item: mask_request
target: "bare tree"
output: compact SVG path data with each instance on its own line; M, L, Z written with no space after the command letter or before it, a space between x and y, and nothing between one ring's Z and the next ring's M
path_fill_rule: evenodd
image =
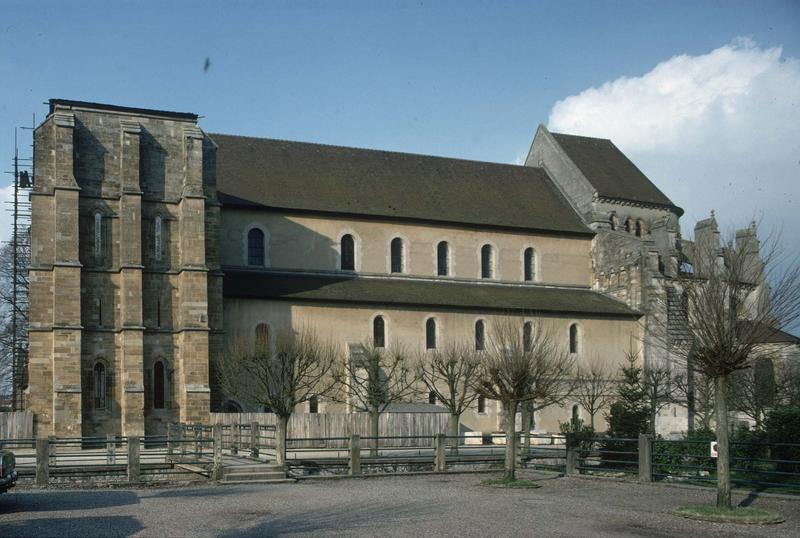
M667 406L673 404L680 402L680 387L675 378L672 372L668 367L659 365L646 365L643 370L641 382L645 395L648 412L648 427L650 434L655 435L657 418L660 411Z
M558 343L553 331L542 326L541 322L535 322L529 339L522 339L522 325L517 319L503 318L494 321L473 385L478 394L501 403L504 412L506 437L505 478L514 480L515 476L516 442L515 416L521 403L534 401L541 408L562 401L568 395L573 372L574 359Z
M478 397L472 386L475 375L478 370L480 358L472 346L466 344L453 342L446 345L441 350L436 349L417 360L418 376L429 390L450 412L451 417L450 432L451 437L458 438L460 417ZM458 446L457 438L453 446Z
M573 397L590 415L590 427L595 430L595 416L609 405L614 399L613 389L616 384L615 374L611 374L598 355L594 355L587 364L580 366L577 371Z
M333 372L339 389L333 394L333 398L350 405L356 410L369 413L370 417L370 436L374 441L371 451L372 455L377 455L380 416L392 402L409 401L419 394L415 365L404 350L398 347L389 348L377 347L370 342L351 347L349 357L342 357L337 362Z
M756 428L760 428L768 410L775 406L778 399L778 388L776 382L776 374L774 364L771 358L767 356L758 358L750 367L733 373L731 377L730 392L731 408L743 414L754 421Z
M27 385L26 380L28 348L28 311L27 294L29 286L28 271L30 252L27 240L23 239L16 244L17 269L15 272L13 262L15 250L15 242L10 242L0 247L0 394L7 394L15 396L12 406L15 410L21 409L21 390Z
M334 385L334 379L331 374L338 354L335 346L329 342L321 340L311 328L304 328L296 332L288 328L277 332L274 345L267 340L254 343L239 341L221 358L218 371L222 389L228 394L250 404L268 407L278 418L276 432L276 458L278 463L285 463L286 439L288 421L297 406L315 397L324 396L332 392Z
M759 345L783 327L790 326L800 315L800 267L796 257L778 258L779 250L777 240L759 256L759 246L753 229L752 235L741 237L736 249L731 241L726 249L714 244L695 244L695 275L680 275L680 283L685 293L688 313L686 324L687 339L682 342L668 341L667 345L672 355L691 362L693 369L713 380L715 399L715 427L719 453L717 460L717 507L727 509L731 508L731 481L729 465L729 389L732 373L752 367L763 355L764 346Z
M675 376L674 381L681 401L687 408L689 415L689 427L690 431L698 429L705 431L711 430L714 411L714 380L701 372L696 371L690 366L685 372Z

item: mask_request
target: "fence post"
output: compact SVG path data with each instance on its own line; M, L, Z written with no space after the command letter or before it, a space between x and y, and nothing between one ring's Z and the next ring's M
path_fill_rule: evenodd
M353 476L361 475L361 456L360 435L354 434L350 436L349 453L350 458L349 469L349 474Z
M259 448L258 444L259 438L259 426L258 422L251 422L251 442L250 440L251 448L251 457L255 458L259 458Z
M212 479L217 481L222 479L223 475L222 454L222 429L220 425L216 424L212 426L213 450L213 458Z
M639 479L640 482L652 482L652 436L645 434L639 434L638 443L638 457Z
M136 437L128 437L128 460L127 464L128 478L129 482L136 483L140 481L140 438Z
M578 460L577 444L573 435L568 434L566 437L566 457L565 474L570 475L577 474Z
M166 437L167 451L166 462L172 462L173 460L174 443L173 442L173 429L174 425L171 423L167 423L167 433Z
M107 464L115 464L115 434L107 434L106 439L106 446Z
M50 457L49 452L49 438L36 438L36 486L47 486L49 481L49 461Z
M238 450L241 443L241 433L240 424L238 422L231 424L231 434L232 438L231 455L238 455Z
M444 472L446 469L446 436L443 434L437 434L434 438L434 470L437 472Z
M201 451L200 434L201 436L201 427L199 423L195 423L193 429L194 453L193 459L198 459L202 456Z
M54 466L58 463L56 461L57 455L57 447L55 443L57 437L53 436L48 436L48 440L49 444L48 446L49 466Z

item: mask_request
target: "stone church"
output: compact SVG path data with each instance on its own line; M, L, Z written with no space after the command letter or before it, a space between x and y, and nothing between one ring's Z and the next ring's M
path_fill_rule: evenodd
M32 199L28 408L36 412L39 435L77 436L110 433L133 436L160 434L169 421L207 421L209 410L241 410L243 403L229 400L219 389L214 374L216 361L235 340L269 337L282 328L311 326L343 347L372 338L376 345L403 344L408 350L423 352L449 341L472 341L479 350L497 316L519 316L521 325L538 319L563 335L563 346L581 362L597 356L615 368L631 349L648 361L659 359L644 335L659 306L684 262L678 221L682 213L611 141L549 132L540 125L523 166L203 132L194 114L52 99L48 116L35 130L35 184ZM479 431L498 430L499 410L493 403L480 400L462 419L466 427ZM545 410L537 418L537 428L553 431L573 413L573 405ZM305 412L344 411L339 405L321 401ZM715 223L706 222L697 231L698 240L715 233Z

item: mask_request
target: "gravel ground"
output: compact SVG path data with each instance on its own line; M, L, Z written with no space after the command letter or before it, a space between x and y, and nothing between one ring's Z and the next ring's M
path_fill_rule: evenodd
M308 536L329 535L404 536L646 536L669 537L706 536L800 536L800 500L769 498L747 499L751 506L779 511L787 522L770 526L743 526L690 521L667 513L678 506L713 502L714 491L591 479L567 478L526 474L541 479L542 488L531 490L489 489L478 484L488 475L437 475L385 478L305 481L297 484L216 486L152 489L39 490L17 488L0 497L0 536L266 536L285 535Z

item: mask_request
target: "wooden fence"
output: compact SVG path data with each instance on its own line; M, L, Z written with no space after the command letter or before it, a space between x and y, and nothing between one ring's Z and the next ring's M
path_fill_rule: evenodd
M370 422L368 413L294 413L290 418L287 435L290 438L317 438L348 437L354 433L364 437L369 437ZM449 413L382 413L379 422L379 436L402 436L406 437L423 436L431 438L436 434L449 434L450 417ZM269 425L276 425L276 416L271 413L210 413L211 424L249 424L253 422ZM412 439L403 439L394 444L401 446L421 446ZM432 442L428 439L422 443L426 446Z
M0 439L29 439L35 437L34 426L34 413L30 411L18 411L14 412L0 412Z

